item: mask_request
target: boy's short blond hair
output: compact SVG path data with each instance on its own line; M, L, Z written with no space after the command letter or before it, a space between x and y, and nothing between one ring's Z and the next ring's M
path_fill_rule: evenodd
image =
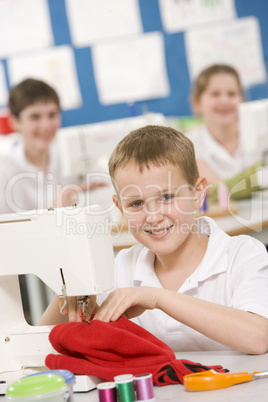
M195 153L193 143L182 133L170 127L152 125L148 125L131 132L118 143L109 160L109 172L113 182L117 168L123 168L128 162L133 161L138 166L141 172L145 168L150 169L150 165L160 166L169 163L180 168L185 178L189 184L194 186L199 174L195 157Z

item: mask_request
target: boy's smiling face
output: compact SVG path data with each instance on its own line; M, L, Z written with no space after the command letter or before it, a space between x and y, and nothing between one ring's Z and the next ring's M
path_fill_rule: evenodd
M201 207L205 194L206 181L202 178L198 179L195 187L188 184L180 168L169 163L160 166L150 165L150 169L145 168L141 173L138 166L131 160L127 165L122 168L117 168L115 175L118 196L114 196L114 201L122 213L128 224L130 230L133 235L138 241L151 250L157 255L167 255L177 251L179 247L192 237L194 232L193 223L196 210Z
M28 147L37 152L49 150L48 149L61 123L60 111L57 105L53 102L39 102L28 106L22 110L18 118L13 116L12 117L12 122L15 129L23 135L26 148Z

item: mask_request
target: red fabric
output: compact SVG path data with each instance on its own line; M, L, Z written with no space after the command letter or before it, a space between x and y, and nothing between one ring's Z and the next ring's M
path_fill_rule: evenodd
M207 370L213 368L219 371L223 372L222 367L218 366L209 367L205 366L185 360L177 360L175 355L171 348L146 330L123 317L121 317L118 321L114 322L106 323L96 320L91 321L90 324L78 322L58 324L50 332L49 339L53 347L61 355L55 355L51 354L46 357L45 365L50 369L67 369L76 374L92 375L97 377L104 381L112 381L116 375L132 373L134 375L146 373L152 373L154 383L158 385L166 385L174 383L183 383L183 376L194 372Z

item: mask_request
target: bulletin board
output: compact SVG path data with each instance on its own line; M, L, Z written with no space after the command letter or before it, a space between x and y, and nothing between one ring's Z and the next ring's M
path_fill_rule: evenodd
M166 116L188 116L192 114L189 98L192 82L204 59L209 60L218 53L228 58L235 50L236 66L243 65L243 77L246 100L268 98L268 2L264 0L126 0L98 0L104 11L94 18L90 12L90 0L5 0L0 0L0 38L3 29L6 33L0 43L0 108L5 108L8 90L25 74L37 75L36 78L48 77L59 86L62 97L62 123L63 127L128 117L149 112L162 113ZM222 3L225 8L224 13L220 9L218 15L201 17L201 11L196 8L198 4L216 9ZM30 20L36 24L20 35L14 24L19 25L23 19L26 25L30 9L33 13ZM110 24L109 4L118 7L117 20ZM7 11L11 17L1 14L1 8L7 1L12 2L14 9ZM174 7L182 7L185 2L184 15L174 13ZM86 12L80 13L75 7L79 2ZM19 4L25 3L25 17L19 9ZM110 31L107 38L103 32L108 26ZM218 52L219 48L218 43L222 43L221 52ZM214 42L209 47L210 40L213 36ZM119 54L124 54L125 58L121 59ZM36 10L32 9L34 2ZM22 43L17 43L19 37ZM193 9L189 9L191 2ZM238 46L238 50L231 47Z

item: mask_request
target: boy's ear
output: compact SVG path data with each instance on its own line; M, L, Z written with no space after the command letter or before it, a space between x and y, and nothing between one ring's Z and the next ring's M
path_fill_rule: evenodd
M15 116L11 114L9 116L9 121L11 126L14 131L19 131L19 119Z
M196 182L195 185L195 209L197 210L201 208L205 199L207 192L208 186L207 179L204 177L199 177Z
M121 202L120 202L118 197L117 195L113 195L113 200L114 204L115 204L122 214L123 214L123 210Z
M192 106L193 112L197 115L201 115L200 102L198 99L194 99L196 100L192 100Z

